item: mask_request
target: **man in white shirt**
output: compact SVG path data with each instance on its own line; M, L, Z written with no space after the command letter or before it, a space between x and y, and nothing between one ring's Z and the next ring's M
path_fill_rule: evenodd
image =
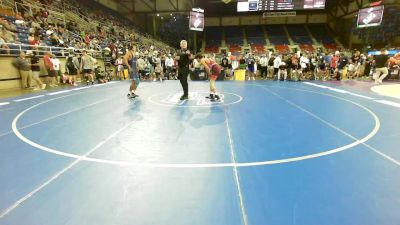
M278 78L279 68L281 64L282 60L280 55L277 55L274 60L274 66L273 64L274 70L274 79L277 79Z
M171 55L172 54L168 54L168 55L165 61L165 64L168 76L168 79L172 79L173 72L174 60Z
M58 85L62 79L61 68L61 63L59 59L53 54L51 60L53 64L53 68L55 72L54 72L56 76L57 81Z
M264 53L261 57L259 62L260 66L260 73L261 79L267 79L268 75L268 59Z

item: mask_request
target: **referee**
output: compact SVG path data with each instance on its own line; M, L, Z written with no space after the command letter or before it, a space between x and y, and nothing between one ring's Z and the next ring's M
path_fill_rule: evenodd
M187 50L187 41L183 39L180 43L181 50L179 51L177 56L176 59L178 63L178 77L182 86L184 92L180 99L180 100L184 100L188 99L188 84L189 66L191 63L192 58L193 58L189 50Z

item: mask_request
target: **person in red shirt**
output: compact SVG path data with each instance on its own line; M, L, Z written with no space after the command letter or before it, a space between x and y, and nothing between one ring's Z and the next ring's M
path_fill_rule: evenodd
M340 55L339 51L336 51L334 56L332 57L331 64L330 66L332 71L334 75L334 77L338 77L338 74L339 72L337 68L339 59L340 59Z
M85 44L88 45L89 45L90 41L90 35L88 34L86 34L85 39Z
M45 67L48 73L48 79L49 86L54 87L59 86L57 85L56 74L54 68L54 66L52 62L51 57L52 56L50 52L46 52L43 58L44 63L44 67Z

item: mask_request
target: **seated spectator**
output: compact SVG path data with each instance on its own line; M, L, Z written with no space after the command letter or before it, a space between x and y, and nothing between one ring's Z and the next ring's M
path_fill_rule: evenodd
M7 45L5 41L0 34L0 54L10 54L10 50L8 45Z
M1 35L5 42L8 43L16 43L17 37L18 36L14 33L10 31L9 31L3 27L1 30Z

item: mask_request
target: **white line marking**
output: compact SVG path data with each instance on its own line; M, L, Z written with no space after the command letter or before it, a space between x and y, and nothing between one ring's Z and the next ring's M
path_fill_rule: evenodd
M46 96L44 95L37 95L39 96L35 96L21 99L14 100L14 102L19 102L28 100L40 98Z
M110 100L112 98L108 98L108 99L101 100L85 106L79 107L63 113L52 116L40 121L18 128L19 130L23 130L28 128L54 119L71 113L77 111L87 108L88 108L97 104ZM14 132L10 131L2 134L0 134L0 137L13 133Z
M400 103L398 103L386 100L374 100L374 101L379 103L388 105L400 108Z
M277 160L242 163L218 163L196 164L182 164L160 163L137 163L126 161L109 160L86 157L79 155L64 152L44 146L38 144L28 139L20 133L17 127L17 122L25 113L41 104L57 99L57 98L32 106L23 111L15 117L12 123L12 130L17 137L24 142L40 150L62 156L84 160L98 163L102 163L112 165L123 166L155 168L207 168L238 167L260 166L276 164L293 162L315 158L337 153L343 151L350 149L371 139L380 130L380 123L379 119L371 110L360 104L350 100L333 95L323 93L314 91L289 88L284 88L300 91L313 93L327 96L345 101L351 103L368 112L373 118L375 122L375 126L369 134L363 138L347 145L337 148L313 154L297 157L281 159ZM262 85L253 85L256 86L264 86Z
M92 87L90 86L84 86L86 87L81 87L73 89L71 90L76 91L86 89L88 89Z
M244 225L248 225L248 220L246 211L244 203L244 200L241 188L238 172L237 166L233 166L233 170L235 181L236 184L238 197L242 215L243 223ZM224 110L226 125L230 148L231 162L235 164L237 164L236 155L235 153L233 140L230 127L229 120L226 109L226 106Z
M0 213L0 219L4 218L6 216L21 205L23 203L50 184L62 175L68 171L80 162L83 160L79 158L73 162L62 170L57 173L48 180L38 187L14 203L9 207ZM95 146L95 147L83 155L85 157L91 154L95 151L97 150L107 142L116 136L121 132L128 127L133 123L137 121L133 121L118 130Z
M373 100L374 98L362 95L351 92L348 92L348 94L359 97L370 100Z
M82 94L89 93L87 92L78 92L80 93L76 93L63 96L48 100L40 103L35 106L38 106L43 103L46 103L50 101L54 100L71 96ZM20 129L24 129L34 125L39 124L39 123L48 121L48 120L56 118L60 116L65 115L65 113L49 118L46 119L38 122L32 123L34 124L27 125L23 127L19 128ZM5 133L1 134L0 133L0 137L6 136L7 135L13 133L13 131L11 130ZM82 107L80 108L76 108L80 110L81 109L86 107ZM104 100L102 100L96 103L100 103ZM94 104L92 104L88 106L92 106ZM73 110L72 111L73 113Z
M65 93L71 92L71 90L65 90L61 91L49 93L47 95L51 96Z
M0 106L11 104L8 102L0 102Z
M186 103L186 100L178 103L179 104L170 104L159 102L153 99L156 97L162 96L175 95L173 94L155 94L149 97L148 98L149 101L154 104L162 106L173 107L177 107L196 108L209 108L215 106L224 106L233 105L239 103L243 100L243 97L234 93L226 92L221 92L220 94L228 95L226 94L232 95L238 98L236 101L230 103L226 103L211 105L183 105L183 103ZM203 91L202 91L198 91L200 93L208 93ZM197 92L196 91L192 91L195 92ZM189 100L191 100L190 97Z
M328 122L323 119L319 117L313 113L294 103L278 94L266 88L262 88L264 89L271 93L280 98L289 104L297 108L306 113L325 124L338 131L348 137L354 140L359 141L358 139L345 131ZM397 160L376 149L369 145L364 142L360 143L363 145L374 152L387 159L399 166L400 166L400 162Z
M340 89L335 88L322 85L320 85L308 82L302 82L305 84L317 87L331 90L337 92L345 94L349 94L354 96L359 97L366 99L373 100L374 98L358 94L348 91L347 91Z
M330 87L330 88L327 89L337 92L342 93L344 94L349 92L341 89L339 89Z

